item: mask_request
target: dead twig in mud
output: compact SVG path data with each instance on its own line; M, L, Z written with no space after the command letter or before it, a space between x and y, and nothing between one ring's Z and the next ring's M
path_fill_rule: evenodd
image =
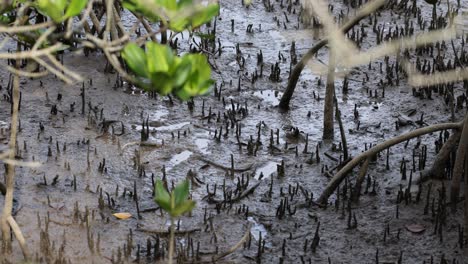
M239 242L228 250L215 256L211 257L211 260L193 261L188 261L184 263L187 263L197 264L208 263L216 263L227 256L228 256L233 253L238 249L245 243L248 241L251 234L251 223L249 223L249 224L246 231L244 235L239 241Z
M324 152L324 155L331 160L335 162L336 162L340 161L338 159L334 157L330 154L326 152Z
M134 145L141 147L157 148L161 148L163 145L161 144L148 142L134 141L135 142L130 142L122 146L120 150L122 151L131 146L136 146Z
M196 158L208 164L218 168L222 169L226 171L243 172L250 170L254 167L254 163L252 164L247 165L243 168L234 168L228 167L210 160L201 156L196 156Z
M343 160L347 160L349 156L348 151L348 147L347 142L344 125L343 124L341 116L341 112L338 107L338 103L336 101L335 105L336 109L335 111L336 119L338 122L339 126L340 134L343 150Z
M140 213L145 213L154 212L160 209L160 207L150 207L152 208L140 209Z
M244 191L237 196L231 199L227 200L217 200L213 198L210 196L208 196L208 202L211 203L219 204L224 203L234 203L238 202L249 195L253 193L258 186L259 186L261 182L259 181L248 189Z
M335 81L336 59L336 53L334 48L329 48L329 59L327 76L326 83L326 87L324 103L323 126L323 134L322 138L326 140L332 140L334 137L334 110L333 108L335 96Z
M137 228L136 231L152 234L155 234L159 236L169 236L170 233L169 230L156 230L140 228ZM174 230L174 234L180 236L185 236L185 235L197 232L201 232L201 229L199 228L193 228L195 229L181 230Z
M423 172L421 176L417 181L417 183L421 183L432 178L443 179L444 170L451 153L455 150L460 140L461 135L461 131L455 131L444 144L437 155L435 160L431 168Z
M452 210L455 211L456 209L456 202L458 198L460 190L461 181L463 177L464 165L466 163L465 160L467 158L468 140L468 114L465 114L465 117L463 129L461 133L461 137L459 143L454 164L452 181L451 182L451 196ZM468 170L466 167L465 170ZM466 182L468 179L465 179Z
M407 133L398 136L388 140L380 144L373 147L354 158L348 163L339 171L335 175L332 179L327 185L325 189L317 201L320 204L326 205L327 201L330 196L336 189L343 179L351 172L353 168L360 164L365 159L371 158L381 151L386 149L392 146L416 137L442 130L453 129L460 129L463 125L463 121L456 123L446 123L433 125L426 127L417 129Z
M291 75L286 89L280 101L279 106L280 110L286 110L289 108L289 104L295 89L300 76L303 70L313 56L324 46L328 43L328 39L323 39L313 46L302 58L294 68L291 72ZM386 1L379 0L368 3L358 10L355 16L343 25L340 30L344 34L345 34L362 20L386 2Z

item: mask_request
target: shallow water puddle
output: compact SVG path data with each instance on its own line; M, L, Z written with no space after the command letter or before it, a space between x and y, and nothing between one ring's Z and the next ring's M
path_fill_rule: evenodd
M268 233L264 225L257 222L254 218L249 216L247 219L252 225L250 229L250 232L253 237L256 241L259 241L260 237L260 233L261 234L262 240L266 239ZM273 245L269 242L266 242L266 247L271 248L272 246Z
M8 128L9 126L9 124L8 123L4 121L0 121L0 128Z
M171 131L178 130L190 124L190 122L180 122L182 123L178 123L164 126L153 127L155 126L149 126L150 130L150 132L153 131ZM140 125L135 126L135 128L137 131L141 131L142 130L142 126Z
M199 133L196 133L195 136L194 143L198 149L199 149L202 154L209 154L208 148L209 144L211 141L209 132L204 132Z
M268 163L256 170L254 178L258 180L263 179L269 178L273 173L277 171L277 167L278 163L271 161L268 162Z
M152 113L149 115L149 119L153 121L159 121L163 119L163 117L164 117L169 114L169 111L166 109L160 109L154 112L150 112Z
M282 96L283 93L281 92L276 91L272 90L265 90L261 91L257 91L252 94L266 102L271 104L274 106L278 105Z
M205 154L209 154L208 150L208 146L210 141L209 139L201 138L196 138L194 142L196 146L197 146L201 153Z
M190 124L190 122L183 122L179 123L165 126L156 127L155 130L158 131L168 131L177 130L183 128L185 126Z
M173 156L169 162L167 168L167 170L170 170L184 161L186 161L193 153L193 152L186 150L180 153Z

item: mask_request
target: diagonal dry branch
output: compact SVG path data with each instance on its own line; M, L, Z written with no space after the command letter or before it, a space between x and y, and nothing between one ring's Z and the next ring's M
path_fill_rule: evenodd
M41 29L47 28L54 25L53 22L49 21L50 22L46 22L39 24L32 25L18 26L0 26L0 33L16 34L20 33L29 32Z
M302 72L305 67L317 52L323 47L328 44L329 39L325 38L317 43L310 49L307 52L296 65L291 72L291 75L288 84L284 93L280 100L279 107L282 110L287 110L296 87L297 83ZM348 21L341 27L340 31L345 34L346 33L363 19L369 15L385 3L385 0L375 0L366 4L357 11L355 16Z
M334 49L337 55L340 59L336 66L346 68L350 68L361 65L367 64L372 61L382 57L397 54L402 50L414 48L444 40L450 40L463 33L461 29L464 24L459 22L465 18L466 14L459 15L450 20L449 26L444 29L426 32L413 36L401 38L383 43L367 51L360 51L346 39L345 35L348 30L358 23L361 19L375 11L383 5L385 1L376 1L370 2L365 5L357 12L356 16L349 21L339 30L326 9L324 0L309 0L308 3L316 9L314 13L316 16L320 17L325 28L330 32L327 37L319 42L306 53L297 65L293 69L286 89L281 99L279 106L280 110L287 110L302 70L317 52L330 41L330 49ZM418 87L423 86L440 84L468 79L468 70L464 69L456 69L442 73L437 73L432 76L417 74L414 72L408 72L410 84ZM324 68L317 70L321 73L328 71Z
M371 158L380 152L390 147L413 138L438 131L450 129L459 129L463 126L463 122L456 123L446 123L433 125L426 127L420 128L404 134L397 136L377 145L362 153L354 158L344 166L341 170L336 173L327 185L325 189L321 195L318 199L318 203L323 205L327 204L328 199L345 177L357 166L362 162L367 159Z

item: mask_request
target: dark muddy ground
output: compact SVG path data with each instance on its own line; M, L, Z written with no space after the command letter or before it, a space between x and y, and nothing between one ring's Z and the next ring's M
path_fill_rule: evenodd
M290 13L286 1L270 1L275 11L268 12L261 0L246 9L239 1L223 1L215 33L222 46L222 53L210 58L220 93L194 99L193 111L187 104L166 98L153 98L126 84L116 86L117 74L105 72L105 56L94 53L86 57L82 54L68 53L64 55L64 64L85 76L85 115L81 114L81 84L66 86L53 76L36 80L22 79L21 130L18 142L21 159L39 161L44 165L38 168L17 168L15 215L36 261L51 262L60 258L73 263L163 262L161 254L166 254L169 218L160 212L152 198L152 179L163 178L163 167L169 183L192 178L192 196L198 205L191 215L182 217L178 225L177 248L181 262L206 262L231 248L249 231L252 239L217 263L468 263L468 255L459 247L459 226L463 223L462 202L457 213L448 213L441 233L434 231L441 187L448 191L449 182L431 180L419 186L412 181L412 201L396 204L398 189L407 187L409 177L403 181L400 166L402 159L408 160L407 175L413 168L413 151L415 155L414 179L420 174L419 153L427 146L426 170L434 159L436 133L391 148L388 169L384 152L369 168L370 184L358 203L348 204L349 192L337 202L334 194L327 210L309 203L311 192L316 199L330 179L324 171L338 166L343 152L335 149L341 141L337 124L334 142L322 142L323 99L325 77L318 86L319 77L307 69L301 77L289 111L283 114L276 107L289 77L291 41L295 41L298 58L321 37L321 33L300 22L297 14L301 6L294 4ZM342 93L343 79L336 79L336 88L351 155L356 156L368 146L416 128L419 124L409 124L396 131L395 124L399 114L413 113L409 118L415 122L423 113L426 124L450 121L451 111L443 96L433 92L432 99L416 97L402 75L399 85L379 84L381 80L386 83L387 68L384 59L350 70L348 95ZM403 26L405 9L390 5L380 12L376 21L386 29ZM2 100L0 114L3 148L7 148L10 104ZM376 38L369 18L360 23L367 34L361 46L364 50L375 45ZM138 147L144 119L149 119L150 133L148 141ZM261 50L264 58L263 76L252 82L252 73L260 71L256 56ZM429 23L432 8L422 1L418 1L422 19ZM2 259L5 263L22 261L21 252L15 243L13 256ZM252 188L252 194L224 203L223 190L234 197ZM270 80L271 68L277 61L281 70L279 82ZM348 13L348 6L336 0L333 13ZM129 212L134 216L126 220L117 220L112 213ZM408 231L406 227L413 224L422 225L423 232L418 234ZM467 92L462 83L454 88L455 97ZM319 52L318 61L327 62L327 48ZM237 61L236 44L245 63L242 68ZM445 62L454 57L451 47L447 45ZM2 87L8 83L8 73L1 71ZM317 247L312 246L317 227L320 240ZM439 14L446 14L446 2L437 7ZM280 177L277 166L284 162L284 176ZM359 113L359 125L353 114L355 104ZM183 50L190 41L186 38L180 42ZM460 120L464 110L457 110L456 121ZM280 209L287 200L290 208L284 211ZM59 110L55 115L50 111L54 105ZM389 65L395 64L395 56L389 58ZM297 135L290 129L296 127L301 131ZM421 59L431 59L430 55L420 55ZM235 137L239 126L241 130L240 138ZM234 19L234 32L231 32L231 19ZM253 32L245 32L251 23ZM354 183L356 169L349 182ZM454 45L461 49L459 38ZM416 54L411 50L411 56L415 62ZM233 158L235 171L230 171ZM418 20L412 17L415 29ZM318 148L320 161L315 156ZM269 139L273 132L272 147Z

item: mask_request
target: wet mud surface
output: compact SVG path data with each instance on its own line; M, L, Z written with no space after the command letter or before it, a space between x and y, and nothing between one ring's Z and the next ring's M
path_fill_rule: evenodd
M213 77L217 82L216 91L187 103L164 97L153 97L124 82L114 73L105 72L106 60L102 54L94 53L87 56L67 52L63 57L64 64L86 77L86 82L67 87L52 75L38 80L22 79L21 126L18 142L18 153L23 161L40 161L43 165L37 168L17 168L14 215L36 260L43 263L62 259L75 263L162 262L167 252L169 217L161 212L153 200L153 181L165 177L170 185L186 178L192 181L191 196L198 203L192 214L181 218L177 228L177 250L181 263L207 263L238 243L248 231L251 238L233 253L215 262L224 263L467 263L468 255L459 247L459 228L463 222L462 201L456 213L447 212L442 232L435 232L441 192L451 183L432 179L420 185L415 183L422 170L429 168L436 152L434 141L440 137L438 132L390 148L387 166L387 153L382 153L369 167L369 178L358 203L350 203L347 188L354 182L358 169L342 184L340 197L332 196L326 209L311 202L319 196L342 159L339 130L336 123L334 142L324 142L321 138L325 76L320 77L307 69L302 74L288 112L280 112L277 106L288 80L291 58L291 42L295 41L298 59L322 37L320 30L311 30L312 26L300 22L300 5L293 2L288 12L289 1L271 1L272 11L261 1L256 1L248 8L242 6L240 1L223 1L221 5L221 15L216 22L216 36L222 47L220 55L217 44L209 59L214 68ZM385 59L352 70L348 76L348 94L343 94L343 78L336 79L336 91L351 155L355 156L371 146L420 126L417 122L423 114L424 125L451 121L451 110L443 95L434 92L431 99L414 96L403 75L398 85L386 83L387 69ZM404 24L404 9L387 6L376 19L387 30ZM4 99L0 105L1 147L7 149L10 104ZM356 29L368 33L360 47L365 50L375 45L376 39L371 19L364 19ZM410 201L397 203L398 191L409 186L409 174L413 175ZM431 20L431 7L418 0L422 20ZM334 4L334 13L353 14L353 9L338 1ZM13 255L7 259L14 264L22 259L19 247L15 243ZM148 140L139 144L145 120L149 129ZM327 63L328 51L323 47L315 60ZM132 213L131 219L118 220L112 214L119 212ZM467 92L462 83L454 85L455 97ZM276 63L280 70L279 81L269 77ZM188 48L192 40L185 38L180 44L180 51ZM407 122L396 130L395 123L403 114ZM3 69L1 86L6 87L9 76ZM405 159L407 179L402 179L401 164ZM261 51L263 58L263 76L257 57ZM447 47L446 61L453 60L453 52ZM459 109L454 115L458 122L465 110ZM83 115L81 91L84 86L85 102ZM427 146L427 161L421 161L421 155ZM437 7L440 13L447 12L445 3ZM420 59L431 59L430 55L419 55ZM395 55L387 61L394 66ZM461 39L457 39L454 44L460 48ZM412 59L416 60L415 52L411 51ZM418 19L412 18L415 28Z

